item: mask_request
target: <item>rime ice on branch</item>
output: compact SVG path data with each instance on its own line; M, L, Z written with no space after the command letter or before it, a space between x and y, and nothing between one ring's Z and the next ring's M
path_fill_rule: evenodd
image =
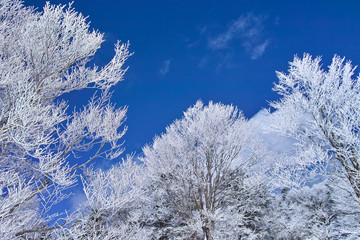
M275 129L298 140L297 145L306 152L308 148L312 150L308 155L298 159L298 164L303 166L303 170L309 171L313 165L320 166L322 162L326 162L329 159L334 159L343 170L347 179L351 185L356 196L360 199L360 103L360 86L359 77L353 78L355 68L343 58L334 55L332 62L327 71L322 70L320 63L320 57L313 59L309 54L305 54L301 60L296 56L290 66L288 74L277 72L279 81L274 88L282 97L280 101L272 104L277 110L274 114L276 124ZM328 156L321 156L321 152L326 153ZM317 152L316 157L313 155Z
M249 175L256 162L263 153L259 148L252 148L255 141L250 124L235 106L209 102L209 106L204 106L200 100L195 105L189 108L181 119L177 120L166 128L166 132L155 138L152 144L143 148L144 156L143 160L148 169L152 187L149 191L152 196L155 211L148 213L147 223L154 227L165 226L160 228L157 237L161 239L166 237L204 239L233 239L237 236L248 236L252 231L248 227L256 221L261 222L261 209L257 209L256 195L260 196L261 188L261 180L255 176L250 179ZM259 210L257 221L249 216ZM253 202L252 208L244 208L248 202Z
M52 206L66 197L61 190L71 187L77 180L76 176L81 173L81 167L96 158L112 159L118 156L123 150L119 141L126 131L126 128L120 129L125 119L126 108L116 108L109 100L111 95L109 89L123 79L126 68L122 68L126 59L131 55L128 50L129 45L117 43L115 47L115 55L109 63L101 68L95 66L89 67L89 62L103 41L103 35L97 31L90 30L86 18L69 6L54 6L47 3L42 11L38 12L28 7L23 6L22 2L17 0L0 0L0 142L1 146L0 165L0 238L11 239L29 236L36 238L47 235L47 224L51 218L47 214ZM62 94L87 88L99 89L97 93L82 110L69 111L67 102L62 99ZM69 161L76 153L91 150L95 154L76 166Z

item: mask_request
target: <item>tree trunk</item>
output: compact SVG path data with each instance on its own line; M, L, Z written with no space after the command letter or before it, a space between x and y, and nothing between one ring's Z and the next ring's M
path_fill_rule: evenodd
M205 227L202 227L205 237L206 240L213 240L213 237L211 231L208 227L204 226Z

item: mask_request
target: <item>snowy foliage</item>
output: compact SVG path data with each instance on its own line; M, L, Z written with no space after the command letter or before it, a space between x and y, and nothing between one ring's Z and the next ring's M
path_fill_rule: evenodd
M139 198L142 194L142 188L147 176L143 166L139 165L132 161L132 157L128 156L129 157L118 166L114 166L110 169L106 171L99 170L97 171L86 171L87 179L89 180L83 180L84 190L86 196L89 204L92 209L97 210L101 209L108 210L114 207L119 208L125 208L127 204Z
M281 195L276 195L276 199L271 204L271 227L273 236L283 239L356 239L360 237L359 229L360 225L359 203L356 196L348 193L350 192L338 186L339 181L344 185L344 179L335 176L325 181L316 184L311 187L307 186L300 188L296 188L290 189L284 188Z
M123 68L124 61L131 55L128 50L128 44L115 44L115 57L104 68L91 67L87 64L103 42L103 35L96 31L89 30L89 25L81 14L73 10L71 6L54 6L47 3L42 12L36 12L32 8L24 7L20 1L0 0L0 141L1 145L0 170L0 238L11 239L41 232L46 232L48 227L44 227L52 218L46 214L52 206L66 197L61 191L77 183L76 175L81 174L80 168L92 160L99 157L111 159L118 156L122 151L119 141L127 129L119 130L125 118L126 108L116 108L109 101L110 96L109 89L123 79L126 69ZM86 88L100 89L101 93L94 96L84 108L69 112L67 103L62 98L62 94ZM95 154L78 165L74 165L69 160L78 153L94 149Z
M274 235L281 239L328 239L330 236L329 229L330 231L330 222L333 217L331 211L330 192L323 183L312 186L311 188L307 186L299 189L295 188L291 189L283 188L281 195L276 195L276 199L272 204L272 218L273 224L271 227Z
M166 237L170 238L179 237L185 238L232 239L239 234L238 227L243 220L243 212L239 211L233 195L243 193L231 187L238 179L238 173L250 171L261 153L250 147L253 142L250 125L235 107L211 102L206 106L199 100L195 105L186 111L183 118L168 126L165 133L155 138L153 144L145 147L143 160L148 169L154 189L150 189L153 199L155 212L152 217L153 225L162 226L158 237ZM255 182L246 188L254 186L259 182ZM258 180L254 176L253 180Z
M106 171L98 170L99 171L90 170L86 171L87 180L83 180L84 190L87 200L84 204L82 209L73 216L74 222L70 228L64 228L57 233L61 239L148 239L149 232L142 228L134 210L142 197L143 193L142 187L147 177L147 175L143 165L137 165L130 156L118 166L114 166L110 169Z
M297 139L300 150L303 157L298 158L297 163L303 166L303 170L309 170L318 166L323 167L326 165L329 159L335 159L344 169L346 173L346 177L350 183L358 198L360 198L360 153L359 149L360 143L360 134L359 130L360 122L360 89L359 78L353 78L355 68L349 62L345 62L344 58L334 57L328 71L324 71L321 67L319 57L313 59L309 54L305 54L302 60L297 57L291 62L288 74L278 72L279 83L275 85L274 90L278 92L282 97L280 101L272 104L278 111L273 114L275 117L275 127L281 132Z

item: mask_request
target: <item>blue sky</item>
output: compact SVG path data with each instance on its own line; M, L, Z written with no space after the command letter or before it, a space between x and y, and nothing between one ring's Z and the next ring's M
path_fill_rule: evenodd
M104 65L113 56L113 45L118 40L130 42L134 54L127 62L129 68L124 81L113 89L114 93L112 100L119 106L129 105L126 124L130 127L124 138L126 153L141 152L141 147L151 142L154 136L164 131L165 127L181 116L183 111L200 99L206 102L210 100L238 106L248 119L278 97L271 89L276 79L275 70L286 71L289 63L295 54L300 56L305 52L315 55L322 55L324 67L329 64L334 53L348 58L356 65L360 63L360 16L358 12L360 1L352 1L253 1L169 0L148 1L142 0L75 0L73 5L76 10L89 17L91 27L105 33L105 42L93 61L99 65ZM46 2L42 0L25 0L25 5L34 5L40 9ZM67 97L80 104L77 93ZM52 4L65 4L71 1L57 1Z

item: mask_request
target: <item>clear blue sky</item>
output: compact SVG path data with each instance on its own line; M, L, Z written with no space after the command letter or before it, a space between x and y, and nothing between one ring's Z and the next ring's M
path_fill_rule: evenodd
M278 98L271 89L276 79L275 70L286 71L288 66L294 55L301 55L305 52L315 55L322 55L324 66L329 64L333 55L337 54L352 60L355 65L360 64L360 17L359 13L360 1L271 1L267 0L259 1L252 0L244 1L179 0L175 1L167 0L148 1L138 0L75 0L73 6L91 20L91 27L105 33L106 41L93 60L100 65L104 64L113 56L113 45L117 39L130 42L134 55L127 62L129 68L124 81L114 88L113 102L120 106L129 105L126 124L130 127L124 138L127 151L141 153L141 147L151 142L154 135L163 132L166 126L181 116L183 111L200 99L206 102L210 100L237 105L244 113L246 117L250 118L261 109L268 106L268 102ZM46 2L42 0L25 0L25 5L34 5L40 9ZM53 4L65 4L71 1L55 0ZM68 98L75 100L76 94Z

